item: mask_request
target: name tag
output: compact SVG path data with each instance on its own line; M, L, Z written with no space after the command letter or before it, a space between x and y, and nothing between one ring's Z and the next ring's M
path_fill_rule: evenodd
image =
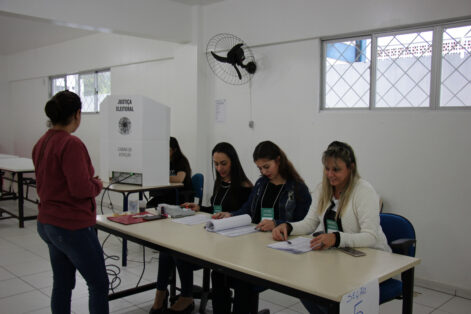
M222 212L222 206L220 205L213 205L214 213L217 213Z
M261 220L266 219L274 219L274 208L261 208Z
M331 233L339 231L338 225L337 222L331 219L327 219L326 221L327 223L327 228L326 233Z

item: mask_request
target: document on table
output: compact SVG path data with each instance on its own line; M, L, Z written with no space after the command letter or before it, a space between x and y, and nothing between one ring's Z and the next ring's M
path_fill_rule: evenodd
M174 219L171 221L187 225L194 225L209 222L207 221L211 220L211 216L210 215L198 214L197 215L189 216L181 218Z
M310 246L310 242L312 238L299 237L292 240L273 243L268 245L268 247L296 254L304 253L312 250Z
M213 219L209 220L206 224L206 230L211 232L215 232L226 236L233 237L250 233L257 232L254 225L251 222L251 217L246 214L245 215L235 216L227 218L219 219Z

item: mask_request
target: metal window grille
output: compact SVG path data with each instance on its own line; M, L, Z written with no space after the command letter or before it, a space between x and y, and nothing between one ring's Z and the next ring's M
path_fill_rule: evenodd
M376 37L376 84L375 89L376 91L375 106L381 108L410 107L425 107L429 106L430 88L431 75L433 31L423 31L403 34L396 34Z
M325 57L324 68L324 80L325 84L324 101L324 108L369 108L369 102L370 78L371 40L368 38L358 38L347 41L336 41L324 43L324 53Z
M99 71L66 75L53 77L51 79L51 96L66 89L71 91L79 95L82 101L82 112L99 112L101 102L103 101L106 96L110 94L111 90L110 70L105 70L103 71Z
M421 29L401 30L385 33L374 33L360 37L355 37L323 41L322 46L323 51L322 66L321 109L390 108L471 108L471 88L471 24L469 20L460 22L431 25Z
M441 82L440 107L471 107L471 26L465 26L446 28L443 31L442 60L441 67Z

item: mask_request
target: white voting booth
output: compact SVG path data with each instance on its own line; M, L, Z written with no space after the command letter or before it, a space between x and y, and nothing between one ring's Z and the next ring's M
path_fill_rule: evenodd
M169 149L170 127L170 108L143 96L133 95L110 95L101 104L100 120L102 128L101 133L101 154L100 175L103 179L112 178L111 182L142 185L146 186L165 185L169 183Z

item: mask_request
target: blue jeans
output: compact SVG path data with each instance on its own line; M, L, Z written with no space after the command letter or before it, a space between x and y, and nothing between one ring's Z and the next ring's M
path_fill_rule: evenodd
M174 257L169 254L165 252L159 252L159 263L157 281L157 289L162 291L167 289L169 283L169 279L174 266L176 266L179 274L181 286L181 297L192 297L193 293L193 271L202 267L199 266Z
M109 313L108 298L108 289L109 283L104 262L103 252L97 237L96 230L92 227L76 230L69 230L47 224L43 224L38 221L37 226L38 232L40 236L48 245L53 275L53 287L51 301L51 307L52 313L71 313L71 299L72 291L75 286L75 273L77 269L86 281L89 289L89 312L93 314L98 314Z

